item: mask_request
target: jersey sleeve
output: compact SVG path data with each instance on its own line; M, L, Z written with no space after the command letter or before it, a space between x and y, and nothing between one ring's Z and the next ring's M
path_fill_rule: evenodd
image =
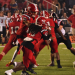
M67 19L70 21L72 21L72 15Z
M42 37L44 40L48 40L50 36L49 34L48 36L48 32L47 29L43 28L41 31L42 35Z
M63 22L61 20L60 25L64 26Z

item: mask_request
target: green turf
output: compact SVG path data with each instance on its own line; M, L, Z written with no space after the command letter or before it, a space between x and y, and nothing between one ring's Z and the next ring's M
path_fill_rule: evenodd
M61 61L60 61L63 68L59 69L60 68L57 68L56 58L55 61L55 66L54 67L50 67L46 66L50 63L50 48L48 51L47 46L41 51L36 60L39 65L37 68L34 68L34 71L37 72L37 75L75 75L75 71L73 67L73 62L75 61L75 57L67 48L66 50L66 46L63 44L61 44L61 46L60 44L58 48L59 52ZM13 54L16 49L16 47L15 47L11 49L6 56L4 56L2 60L0 62L0 75L6 75L4 73L5 71L10 69L14 67L13 66L7 67L4 66L11 60ZM18 57L14 60L18 62L21 61L22 61L22 52L21 50L21 54L17 56ZM12 73L12 75L20 75L21 71L19 71L15 73ZM3 47L0 47L0 53L2 51ZM75 44L71 44L73 45L74 48L75 46ZM29 73L32 75L34 74Z

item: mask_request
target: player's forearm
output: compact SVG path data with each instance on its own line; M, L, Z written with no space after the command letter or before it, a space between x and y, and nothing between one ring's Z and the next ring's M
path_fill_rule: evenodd
M62 33L58 27L57 29L56 29L59 35L63 38L64 37Z
M72 23L68 20L67 20L70 25L72 25Z

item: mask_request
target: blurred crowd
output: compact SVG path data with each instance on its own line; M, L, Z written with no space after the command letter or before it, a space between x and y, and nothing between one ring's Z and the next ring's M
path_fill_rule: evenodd
M75 8L75 3L74 5L75 1L75 0L0 0L0 13L4 13L3 14L3 16L8 16L7 12L8 14L9 10L11 13L11 17L14 13L15 12L16 12L20 14L22 14L26 12L27 5L31 2L36 3L40 12L43 10L47 10L49 13L54 12L56 13L58 18L61 19L63 19L63 24L64 22L65 27L70 27L72 26L68 23L67 18L71 15L72 15ZM1 37L0 35L0 39L2 36L1 34L3 33L0 33ZM5 39L6 38L3 38L3 43ZM1 18L1 14L0 15Z

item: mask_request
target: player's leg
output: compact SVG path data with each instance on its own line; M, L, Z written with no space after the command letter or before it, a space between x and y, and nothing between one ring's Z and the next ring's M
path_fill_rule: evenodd
M35 55L35 57L36 59L39 53L46 45L46 44L42 38L41 40L37 41L39 42L35 44L34 49Z
M12 69L5 71L5 74L8 75L12 75L13 72L16 72L20 70L25 70L21 72L24 73L22 74L29 75L26 71L26 69L25 65L21 62L20 61L19 65L18 65Z
M11 65L15 65L16 67L16 64L14 64L14 61L16 57L20 47L19 43L18 46L13 55L12 60L8 63L6 64L6 68L7 67Z
M55 39L52 39L54 40L50 43L51 51L51 64L48 66L54 65L54 54L53 53L57 54L56 55L56 59L58 67L58 68L62 68L62 66L60 64L60 57L58 51L58 45L56 37Z
M6 32L6 27L3 27L2 35L3 33L2 40L2 44L3 46L5 42Z
M12 42L14 38L14 36L12 37L11 35L10 38L8 42L5 46L3 50L0 54L0 61L3 57L3 55L4 57L13 46Z
M67 34L65 34L65 36L67 40L63 40L64 43L71 52L71 53L75 55L75 50L72 46L71 42L69 38L69 35Z
M32 70L33 64L36 64L35 56L33 54L32 50L29 49L25 47L22 48L24 48L23 51L23 63L26 67L27 68L29 69L27 70L34 74L36 74L36 72L34 72L33 68Z
M13 45L8 43L8 45L7 43L3 50L0 54L0 61L3 57L4 56L5 56L9 50L13 47Z

